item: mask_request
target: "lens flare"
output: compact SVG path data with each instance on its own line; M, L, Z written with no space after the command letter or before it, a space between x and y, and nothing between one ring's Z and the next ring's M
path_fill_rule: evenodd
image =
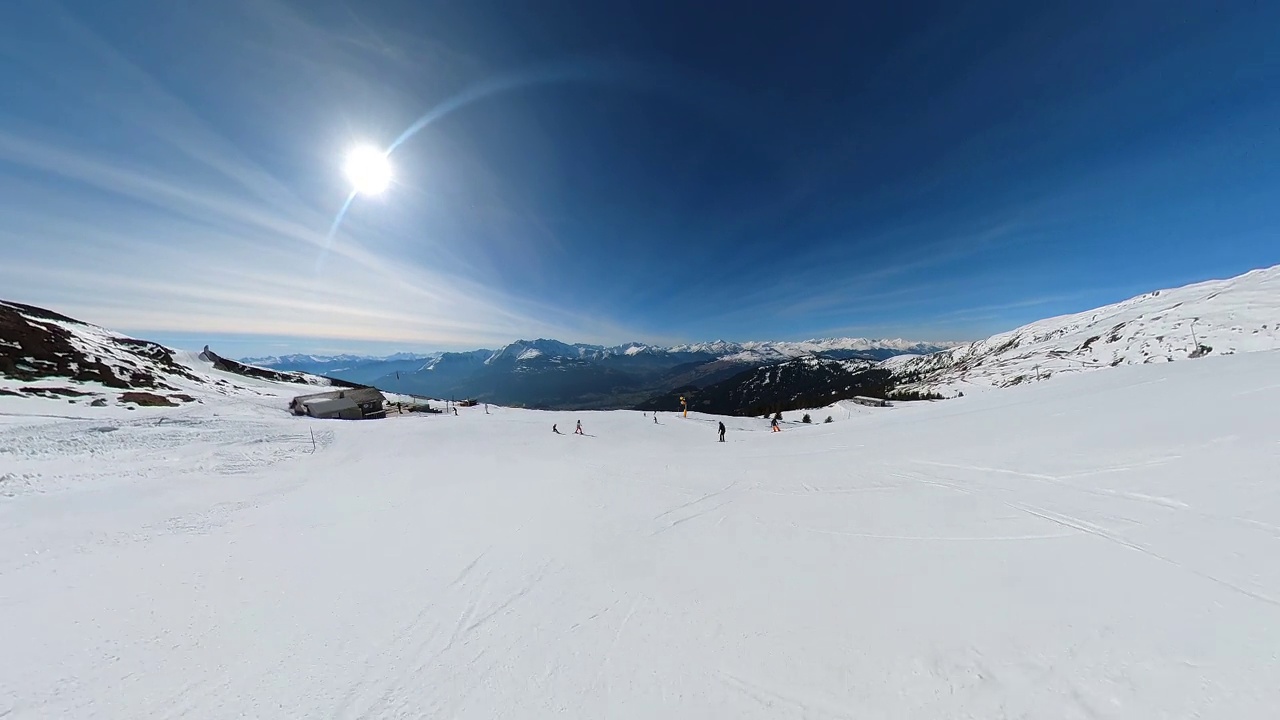
M396 138L385 151L372 146L359 146L348 154L344 172L352 186L352 190L333 219L316 263L317 270L322 267L346 215L358 195L375 195L388 188L393 176L389 156L408 140L427 126L447 115L471 104L499 94L527 87L575 82L608 83L620 77L613 68L588 61L566 61L528 69L514 74L496 77L470 87L434 107L421 116Z

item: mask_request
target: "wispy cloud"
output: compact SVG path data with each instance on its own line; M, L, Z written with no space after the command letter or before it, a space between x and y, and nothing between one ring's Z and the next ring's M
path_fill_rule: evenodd
M714 317L717 322L729 325L754 321L789 321L796 325L819 326L826 320L840 317L839 327L856 327L858 316L882 318L914 309L934 309L947 303L962 304L975 288L971 277L954 277L946 271L949 266L1020 243L1032 226L1024 214L981 225L977 230L965 233L939 231L934 225L919 223L895 228L871 238L861 238L852 248L838 242L793 258L786 254L757 263L765 274L748 285L753 289L721 305L733 308ZM868 253L868 249L890 248L898 258L868 264L859 257Z
M457 347L502 343L521 336L542 335L614 341L630 334L605 320L509 294L456 264L448 270L427 266L358 219L345 228L332 249L333 259L318 271L315 263L334 209L333 192L309 187L305 197L208 125L200 116L112 45L51 3L47 18L77 48L59 73L82 73L99 89L83 103L123 126L138 152L91 147L74 133L12 122L0 128L0 187L9 209L0 236L0 289L5 297L54 307L99 323L136 332L255 334L403 344L424 347Z

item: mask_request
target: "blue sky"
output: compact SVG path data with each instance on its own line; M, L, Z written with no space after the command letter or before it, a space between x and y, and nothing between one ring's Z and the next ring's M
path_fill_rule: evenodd
M51 307L91 321L186 348L211 343L233 353L426 350L493 346L532 335L587 342L784 339L837 335L970 339L1144 292L1280 263L1280 4L1251 2L759 3L468 2L233 0L217 2L7 0L0 10L0 297ZM423 117L432 119L394 151L395 183L385 195L357 198L331 241L325 235L349 191L340 169L344 152L362 141L385 147Z

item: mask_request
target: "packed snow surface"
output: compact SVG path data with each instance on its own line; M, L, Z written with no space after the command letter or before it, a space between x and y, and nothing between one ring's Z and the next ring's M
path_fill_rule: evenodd
M715 443L717 418L628 412L547 413L496 408L352 423L288 417L273 397L231 396L173 409L86 408L47 401L65 417L34 417L34 400L0 397L0 521L0 717L872 718L1273 718L1280 703L1280 490L1280 353L1260 352L1167 364L1130 366L941 402L833 413L835 422L768 432L766 420L728 418L728 443ZM553 421L567 434L580 418L587 436L551 434Z

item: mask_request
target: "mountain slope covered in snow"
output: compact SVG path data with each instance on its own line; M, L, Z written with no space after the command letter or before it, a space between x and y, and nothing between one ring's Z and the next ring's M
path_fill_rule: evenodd
M834 413L833 424L786 424L774 435L764 419L661 415L658 424L636 412L540 412L494 407L353 424L292 416L247 394L166 410L163 422L118 408L69 408L87 419L0 416L0 715L14 719L62 717L444 717L470 719L559 717L775 720L779 718L1273 718L1280 703L1280 564L1274 562L1280 507L1275 481L1280 404L1280 352L1216 356L1197 361L1129 366L942 402ZM579 419L587 435L552 434ZM718 421L729 426L726 444L715 441Z
M634 343L615 347L564 343L553 340L518 341L497 350L442 354L428 360L418 371L380 377L375 382L386 389L544 407L633 407L669 409L681 394L698 390L707 410L740 414L764 407L788 409L816 399L819 387L833 399L891 389L905 396L953 396L967 389L1005 387L1094 369L1280 348L1280 269L1278 265L1233 278L1156 291L1094 310L1043 320L968 345L931 344L902 340L840 338L794 342L714 342L662 347ZM879 360L889 379L865 375L865 369L831 362L839 360ZM769 374L784 376L774 387L761 391ZM805 358L802 373L787 373L797 360Z
M953 397L967 389L1006 387L1066 374L1130 364L1146 364L1223 354L1280 349L1280 268L1270 268L1224 280L1153 292L1116 304L1081 313L1036 322L986 340L928 354L900 354L870 368L860 360L838 361L827 355L808 355L756 367L710 383L691 382L637 404L637 409L679 410L679 397L687 397L691 407L710 412L738 415L823 407L832 402L860 395L898 399Z
M55 399L71 404L91 405L118 404L134 406L173 406L225 395L276 393L280 386L329 386L336 381L303 373L251 368L234 363L215 363L214 358L173 350L149 341L132 338L40 308L0 300L0 396Z
M1123 365L1160 363L1212 355L1223 355L1280 349L1280 265L1247 273L1241 276L1148 293L1119 303L1084 312L1039 321L984 340L919 357L899 357L888 360L881 366L892 371L905 385L918 390L932 390L950 394L972 387L1005 387L1061 375Z

